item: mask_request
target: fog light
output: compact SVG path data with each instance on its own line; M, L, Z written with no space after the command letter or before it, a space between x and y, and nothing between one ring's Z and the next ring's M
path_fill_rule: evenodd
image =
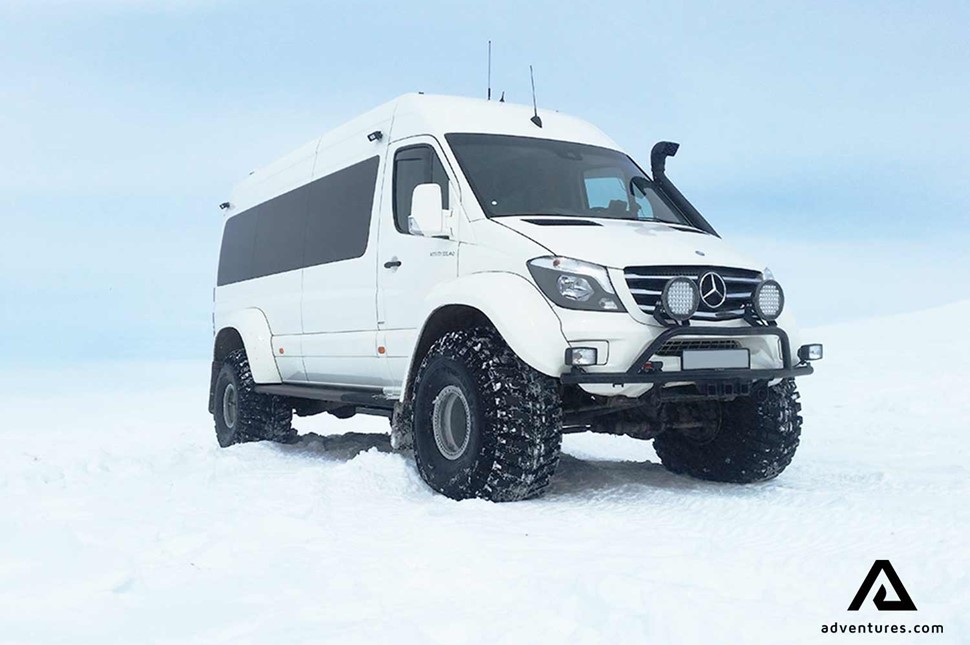
M598 354L596 348L582 347L566 348L565 357L565 361L566 365L582 366L597 365Z
M804 362L820 360L823 358L823 344L807 344L809 345L804 345L799 348L797 354L800 361Z
M756 287L753 296L753 302L756 312L763 320L770 321L775 320L782 312L784 305L784 294L779 284L773 280L765 280Z
M661 300L665 313L671 318L677 321L683 321L688 319L696 313L700 300L699 289L693 280L685 277L675 277L667 282L662 291Z

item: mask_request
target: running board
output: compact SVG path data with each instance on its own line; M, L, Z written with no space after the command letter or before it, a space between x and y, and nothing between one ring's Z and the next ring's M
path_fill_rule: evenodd
M382 390L365 388L341 388L330 386L286 384L256 385L255 390L259 393L337 403L358 407L360 412L384 413L393 410L395 401L387 398Z

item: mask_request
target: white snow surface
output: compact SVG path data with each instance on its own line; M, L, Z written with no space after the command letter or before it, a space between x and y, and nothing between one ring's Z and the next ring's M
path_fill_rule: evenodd
M795 462L774 482L745 486L700 482L665 472L647 441L588 434L566 436L561 466L545 497L513 504L446 500L423 485L409 453L391 452L382 417L296 419L304 438L296 445L251 444L219 449L206 408L208 363L94 364L42 370L4 370L0 386L0 641L31 643L296 643L313 642L530 643L913 642L966 642L970 637L968 585L970 385L969 300L938 309L811 330L803 338L825 343L826 355L815 375L799 380L806 424ZM890 559L917 606L918 612L845 611L874 559ZM821 624L943 624L944 636L833 636L820 633Z

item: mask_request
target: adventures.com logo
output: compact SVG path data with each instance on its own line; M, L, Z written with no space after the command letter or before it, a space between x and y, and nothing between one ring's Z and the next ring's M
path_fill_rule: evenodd
M881 574L891 588L892 598L884 583L880 584L872 597L872 603L879 612L916 612L917 608L911 596L889 560L876 560L870 569L848 607L847 611L854 612L859 611L876 586ZM821 633L844 634L943 634L943 625L867 623L841 623L837 621L831 624L822 624Z

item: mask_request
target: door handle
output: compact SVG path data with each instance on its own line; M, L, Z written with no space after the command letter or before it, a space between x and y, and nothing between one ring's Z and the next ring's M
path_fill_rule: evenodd
M395 269L401 266L402 262L398 259L395 258L391 260L384 263L384 267L388 269Z

